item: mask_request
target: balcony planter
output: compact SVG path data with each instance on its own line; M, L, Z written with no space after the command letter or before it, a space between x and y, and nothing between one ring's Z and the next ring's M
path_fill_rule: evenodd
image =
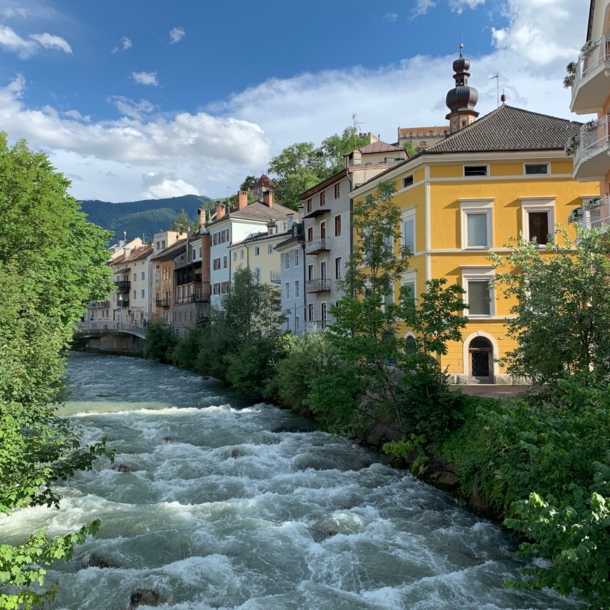
M566 144L564 151L565 156L573 156L576 150L577 145L580 140L580 135L572 135Z

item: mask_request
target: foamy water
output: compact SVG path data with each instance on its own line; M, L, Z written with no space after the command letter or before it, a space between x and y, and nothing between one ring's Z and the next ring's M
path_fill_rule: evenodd
M0 541L19 544L35 529L47 526L52 534L64 533L99 518L103 522L99 535L77 548L74 558L49 569L48 582L58 580L62 588L51 609L124 610L132 592L139 588L156 590L175 610L233 609L250 610L351 610L378 609L441 610L560 609L578 606L550 592L528 593L505 589L503 580L517 578L522 563L510 556L516 544L504 531L462 510L450 496L419 482L409 474L380 464L379 457L352 444L320 432L285 432L280 429L309 429L312 424L292 413L263 404L249 405L236 399L216 383L173 367L122 357L74 355L69 367L71 393L61 412L82 426L87 441L108 436L117 452L115 462L130 468L131 472L112 470L108 461L101 461L93 472L79 474L62 488L61 510L32 507L0 520Z

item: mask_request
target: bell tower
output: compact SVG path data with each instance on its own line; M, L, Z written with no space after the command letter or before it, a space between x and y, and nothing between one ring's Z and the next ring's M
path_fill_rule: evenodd
M458 59L453 62L453 66L455 83L455 87L448 92L446 99L446 104L451 111L446 117L450 122L450 133L454 133L474 122L479 115L474 109L478 101L478 91L474 88L468 85L470 61L462 56L463 43L460 43L459 47L460 51L460 55Z

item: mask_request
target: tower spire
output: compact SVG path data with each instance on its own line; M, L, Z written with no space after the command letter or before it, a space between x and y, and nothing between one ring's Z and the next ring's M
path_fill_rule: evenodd
M470 124L478 117L479 113L474 110L478 100L478 91L474 88L468 85L470 61L463 57L462 50L464 45L461 41L461 34L459 48L460 54L459 58L453 62L455 87L447 93L446 104L451 111L446 117L450 122L450 132L453 133Z

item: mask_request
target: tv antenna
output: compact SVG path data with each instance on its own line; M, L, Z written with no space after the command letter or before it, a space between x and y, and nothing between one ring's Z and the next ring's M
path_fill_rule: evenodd
M496 79L497 97L497 108L499 108L500 104L499 84L499 73L496 73L495 75L490 78L490 80L492 80Z
M352 117L354 128L354 149L356 148L357 142L357 136L360 132L361 126L365 124L367 124L366 123L359 121L356 113L352 113Z

